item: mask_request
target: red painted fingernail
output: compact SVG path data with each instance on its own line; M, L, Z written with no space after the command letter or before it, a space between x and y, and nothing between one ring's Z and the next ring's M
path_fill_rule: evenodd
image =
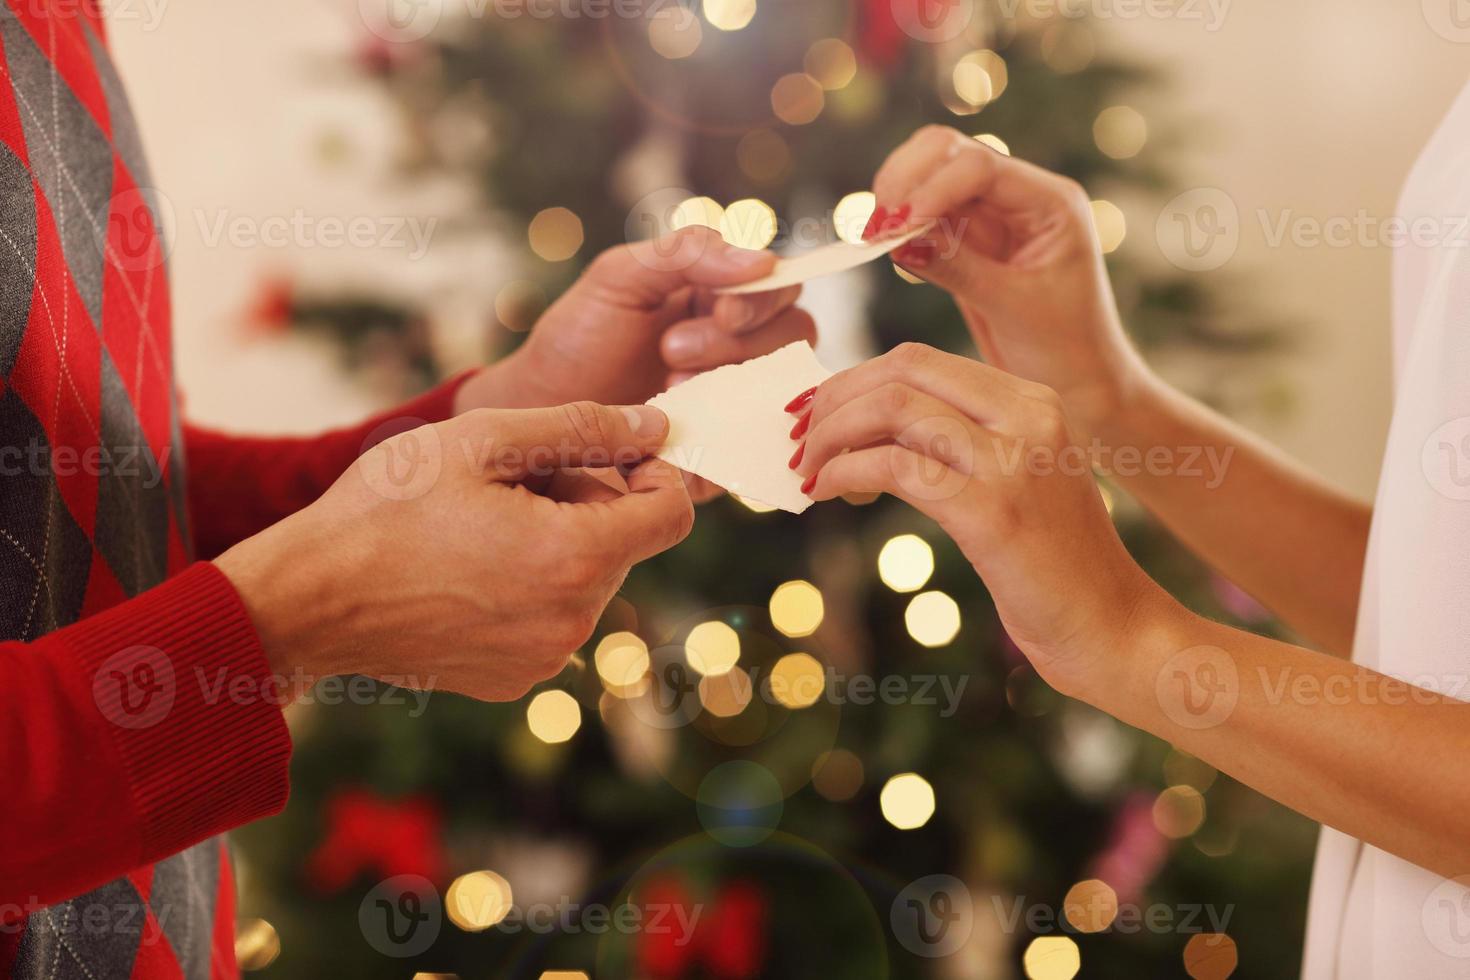
M871 239L881 228L887 216L886 208L878 206L873 213L864 230L862 237L865 241Z
M817 390L817 387L812 387L797 396L785 406L785 411L793 414L799 412L807 406L813 399Z
M901 227L906 223L912 212L911 205L906 203L899 208L893 215L893 221L896 227Z
M791 458L788 465L790 469L795 470L798 468L804 455L805 446L805 442L802 442L797 449Z
M809 413L800 417L790 432L790 439L795 440L800 439L807 431L810 424L811 414Z
M801 492L806 495L810 496L812 490L817 480L817 474L813 474L804 482L801 488Z

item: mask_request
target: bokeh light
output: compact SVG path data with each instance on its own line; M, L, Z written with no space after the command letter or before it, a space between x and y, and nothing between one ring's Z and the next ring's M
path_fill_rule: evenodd
M734 201L725 210L720 223L720 230L723 237L729 244L748 249L757 250L766 248L774 241L778 228L776 213L765 202L752 198Z
M549 745L568 741L581 726L581 710L575 699L564 690L548 690L537 694L527 706L527 723L533 735Z
M1064 936L1041 936L1032 940L1023 954L1023 967L1028 980L1070 980L1080 971L1081 961L1079 948L1071 938Z
M693 11L682 5L677 4L657 10L649 21L649 39L651 47L661 56L673 60L687 58L696 52L702 41L702 26Z
M779 508L736 494L732 494L735 500L741 505L750 511L757 514L766 514L774 512Z
M932 817L936 806L935 795L932 787L928 781L916 773L903 773L890 778L885 784L880 794L880 809L885 819L896 828L902 830L916 829L926 824Z
M823 599L819 590L809 582L802 580L785 582L775 590L770 600L769 611L773 625L786 636L797 638L809 636L820 626L825 612Z
M1126 237L1126 220L1122 211L1114 203L1104 200L1091 201L1091 211L1103 254L1110 254L1120 246Z
M825 105L824 91L819 81L804 73L792 73L778 79L771 91L771 106L777 118L790 125L797 126L813 122L821 113Z
M643 686L650 663L647 645L641 638L630 632L617 632L605 636L599 643L594 653L594 664L599 676L608 690L618 696L631 696L637 694Z
M715 28L725 31L736 31L746 27L755 16L757 9L756 0L704 0L703 9L706 20Z
M723 622L710 621L696 625L690 632L685 642L686 659L691 668L703 675L716 676L726 673L734 668L740 658L740 640L735 630Z
M714 199L707 197L694 197L682 201L675 209L670 218L670 227L676 230L692 226L701 226L719 230L725 209Z
M923 646L932 648L944 646L952 641L961 628L961 614L957 603L948 595L939 591L931 591L918 594L910 602L905 612L905 623L910 636Z
M739 715L751 702L753 695L753 683L748 675L737 666L717 674L709 674L701 678L697 689L701 705L712 715L719 718L730 718Z
M1238 951L1234 938L1222 933L1199 933L1192 936L1184 946L1183 957L1186 974L1194 980L1224 980L1232 974L1238 965Z
M815 42L809 49L804 60L805 72L812 77L827 91L836 91L844 88L852 82L858 71L857 60L852 48L840 39L828 38Z
M802 709L814 704L821 698L825 683L825 672L821 663L809 654L802 652L796 652L781 657L771 669L769 681L772 696L779 704L792 709Z
M234 945L237 964L242 971L254 971L263 969L276 960L281 950L278 932L271 923L261 918L242 920L236 928Z
M547 970L540 974L539 980L589 980L589 976L586 972L577 970Z
M1153 821L1160 833L1169 838L1178 839L1190 836L1200 828L1206 815L1206 806L1203 796L1191 786L1172 786L1162 792L1155 800L1152 811Z
M928 582L934 571L934 554L928 543L915 534L903 534L888 540L879 552L877 563L880 579L889 588L900 593L916 592Z
M541 211L531 221L528 232L530 246L536 255L548 262L558 262L570 259L579 251L584 241L584 229L581 221L576 214L564 207L553 207Z
M1100 113L1094 123L1093 131L1096 144L1103 153L1114 159L1127 159L1135 156L1143 149L1148 137L1147 122L1137 110L1129 106L1121 105L1107 108Z
M513 897L510 884L498 873L483 870L469 873L456 878L445 893L445 912L455 925L468 932L478 932L490 928L503 920L512 908Z
M546 294L536 283L526 280L512 280L500 288L494 301L494 309L498 321L508 329L517 332L529 332L548 304Z
M1119 905L1116 893L1112 887L1100 879L1088 879L1071 886L1064 899L1063 908L1065 919L1077 930L1084 933L1095 933L1105 931L1117 916Z
M861 191L848 194L840 200L834 210L833 219L834 228L840 240L853 244L862 244L864 231L876 208L876 196L870 191Z
M1004 155L1011 156L1011 151L1007 143L995 134L987 133L976 135L974 139Z
M864 768L860 758L852 752L844 749L834 749L820 755L814 763L812 771L812 784L817 793L831 802L843 802L851 799L861 789L864 779Z

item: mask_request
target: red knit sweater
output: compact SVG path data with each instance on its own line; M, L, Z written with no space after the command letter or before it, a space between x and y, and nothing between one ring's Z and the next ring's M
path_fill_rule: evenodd
M144 159L121 85L110 62L94 0L8 0L0 15L0 398L0 652L0 768L6 831L0 838L0 975L30 978L220 977L233 975L233 888L220 833L284 807L290 741L279 709L271 698L221 696L232 690L271 691L267 664L251 622L230 583L206 558L310 503L353 461L386 417L311 439L248 439L206 432L181 424L172 379L169 298ZM452 389L445 387L393 415L435 421L451 411Z

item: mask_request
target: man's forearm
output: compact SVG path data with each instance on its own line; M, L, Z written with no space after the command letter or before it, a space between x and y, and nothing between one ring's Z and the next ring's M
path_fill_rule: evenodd
M1342 493L1250 433L1153 378L1146 379L1123 408L1094 434L1119 465L1108 467L1110 475L1194 551L1315 644L1341 656L1350 651L1372 508ZM1121 466L1124 450L1140 465ZM1150 451L1167 465L1148 465Z

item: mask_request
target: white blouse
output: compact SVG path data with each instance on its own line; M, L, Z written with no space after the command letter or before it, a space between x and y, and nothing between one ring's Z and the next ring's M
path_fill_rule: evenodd
M1403 235L1394 255L1393 310L1395 405L1373 518L1354 647L1354 661L1386 674L1462 700L1470 700L1470 89L1468 85L1414 168L1399 206L1399 223L1383 232ZM1311 891L1303 975L1306 980L1428 980L1470 977L1470 877L1449 880L1326 827L1320 837Z

